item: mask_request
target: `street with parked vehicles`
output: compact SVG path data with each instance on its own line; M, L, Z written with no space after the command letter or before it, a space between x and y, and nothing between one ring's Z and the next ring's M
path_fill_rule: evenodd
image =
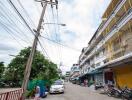
M0 70L0 100L132 100L132 0L0 0Z
M51 85L49 92L46 97L47 98L40 98L43 100L132 100L132 91L130 90L126 87L124 89L120 89L120 90L117 88L111 85L110 85L107 87L102 87L97 89L92 85L88 87L89 86L80 85L70 82L65 82L63 85L63 82L59 80L58 80L56 81L55 81L53 85ZM28 98L27 100L29 100Z
M47 98L44 98L44 100L120 100L120 99L112 97L110 97L104 94L100 94L99 91L96 91L90 88L82 86L75 84L69 83L71 82L66 82L65 85L65 90L63 91L66 91L62 94L63 93L49 94L48 94Z

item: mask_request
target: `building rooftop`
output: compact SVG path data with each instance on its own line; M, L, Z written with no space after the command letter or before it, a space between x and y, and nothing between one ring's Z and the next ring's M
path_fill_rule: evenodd
M105 11L102 17L103 18L108 18L110 14L111 14L113 10L117 5L119 1L123 1L121 0L111 0L110 4L109 5Z

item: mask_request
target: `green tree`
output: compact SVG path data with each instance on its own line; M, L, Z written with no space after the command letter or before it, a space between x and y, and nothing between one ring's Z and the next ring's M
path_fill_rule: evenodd
M30 75L30 80L34 79L35 78L41 79L50 80L54 78L57 78L58 76L57 69L57 65L47 59L42 55L40 51L36 50L32 65L32 67ZM15 82L19 82L23 80L25 67L27 62L27 60L29 56L31 49L29 46L28 48L26 48L20 51L20 53L13 59L12 60L8 66L6 73L6 76L5 76L7 80L11 80Z
M5 69L4 64L4 62L0 62L0 79L1 79Z

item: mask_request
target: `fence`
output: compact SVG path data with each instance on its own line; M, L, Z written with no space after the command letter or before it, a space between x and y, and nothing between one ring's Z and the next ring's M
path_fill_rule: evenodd
M20 90L9 91L11 92L0 93L0 100L21 100L22 95L23 91L23 89L18 89Z

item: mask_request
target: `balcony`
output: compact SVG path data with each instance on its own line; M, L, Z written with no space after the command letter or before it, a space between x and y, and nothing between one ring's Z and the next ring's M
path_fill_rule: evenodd
M118 22L116 26L114 26L111 30L106 36L105 40L104 38L104 43L107 41L117 32L126 24L132 19L132 9L130 9Z
M94 47L96 40L97 39L93 39L91 43L86 49L84 52L85 55L90 49Z
M120 8L123 6L127 0L123 0L119 2L119 4L117 4L117 7L115 7L115 10L113 11L113 14L111 16L109 16L109 18L107 20L104 25L103 24L101 30L99 31L99 34L97 35L97 39L100 35L105 29L110 22L113 19L113 17L115 17L115 15L118 13L119 10L120 10ZM128 11L128 13L125 14L124 16L122 16L122 18L117 22L117 25L119 26L118 24L120 23L122 27L124 25L127 23L121 20L125 20L126 21L130 20L131 19L131 14L129 16L127 16L128 15L128 13L131 13L131 9ZM104 39L102 39L103 40L98 43L98 45L97 45L97 51L105 44L106 41L104 41ZM108 34L113 30L114 30L113 33L116 33L119 29L116 30L116 28L118 28L116 25L115 26L114 25L110 32ZM104 38L106 38L106 36ZM127 17L126 16L127 16ZM125 17L126 17L126 18ZM128 17L129 17L129 18ZM124 18L125 18L125 19ZM127 20L126 19L127 19ZM121 21L122 21L122 22ZM121 23L120 22L121 22ZM115 29L115 30L114 29Z
M105 39L101 39L103 40L99 42L97 46L97 52L106 42L107 41L117 32L130 20L132 19L132 9L130 9L126 14L125 13L123 17L122 15L122 17L117 23L117 25L113 26L113 27L109 33L103 38Z
M97 39L100 35L105 29L115 16L125 3L127 0L120 0L120 1L115 8L115 11L114 9L111 15L110 15L104 24L99 32L98 36L97 34Z
M100 49L112 36L116 33L126 24L132 19L132 8L130 9L129 10L126 14L125 13L123 17L122 15L122 17L117 23L117 25L113 26L113 27L110 31L104 38L103 40L99 42L97 46L99 47L93 49L91 53L81 62L81 65L83 65L87 59L88 59L96 53L96 50L97 52L99 48ZM123 0L124 2L127 0ZM122 3L121 2L121 4L122 4ZM102 43L102 41L103 41L103 42ZM87 52L87 49L86 50Z
M91 53L83 60L82 64L84 64L86 60L90 58L96 51L94 48Z
M109 16L109 18L107 20L104 25L103 24L101 30L99 31L99 34L97 36L98 39L100 35L105 29L111 21L113 19L113 17L115 17L115 16L121 8L125 3L128 0L123 0L119 2L119 4L117 4L117 6L115 7L115 10L113 10L113 14L111 16ZM105 42L104 42L104 40L101 41L98 43L97 48L96 48L98 52L98 49L100 49L104 45ZM93 47L94 44L95 44L96 40L94 40L94 42L92 42L92 44L89 45L89 47L86 49L84 53L86 53L91 48ZM113 33L116 33L119 29L116 29L116 25L111 29L111 31L108 33L109 34L112 30L114 30ZM117 25L119 22L121 22L122 19L124 20L123 18L127 15L129 14L125 14L125 16L122 16L121 20L118 21ZM125 22L123 22L122 27L124 24L127 24ZM130 18L131 17L131 14L128 16ZM131 9L128 12L132 12L130 11ZM87 57L86 59L89 58ZM129 18L128 20L130 20ZM127 19L127 18L124 18ZM127 20L126 20L127 21ZM115 29L115 30L114 30ZM85 59L84 60L85 60Z
M95 60L95 64L100 63L107 59L107 57L108 56L104 55L103 56L98 58L98 59Z
M123 56L125 49L126 48L120 48L116 49L113 53L113 55L114 59L118 58L122 56Z
M104 39L102 39L97 45L97 52L98 50L99 49L103 46L104 42Z
M94 65L94 60L93 63L92 61L90 65L89 63L84 64L82 68L81 69L81 73L82 71L84 75L85 73L89 72L91 65Z
M82 67L85 62L85 60L86 58L80 62L80 63L81 69Z
M88 57L87 55L87 59L89 59L94 53L95 55L96 49L95 47L89 55Z
M84 51L80 56L80 60L83 60L85 57Z

